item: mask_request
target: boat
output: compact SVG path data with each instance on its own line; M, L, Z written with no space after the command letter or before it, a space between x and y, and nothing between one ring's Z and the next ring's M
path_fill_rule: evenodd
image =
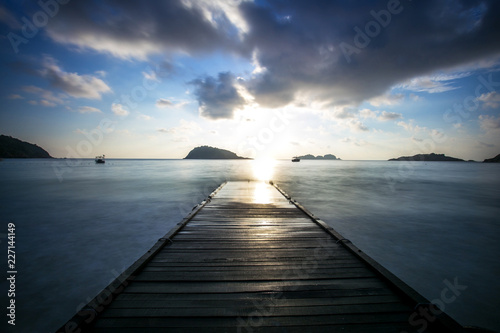
M103 156L96 156L95 161L96 164L104 164L105 162L105 155L101 155Z
M300 158L296 156L294 158L293 156L292 162L300 162Z

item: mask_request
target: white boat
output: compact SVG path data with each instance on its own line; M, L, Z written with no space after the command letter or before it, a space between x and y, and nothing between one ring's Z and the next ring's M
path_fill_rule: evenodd
M101 155L103 156L96 156L95 161L96 164L104 164L105 162L105 155Z

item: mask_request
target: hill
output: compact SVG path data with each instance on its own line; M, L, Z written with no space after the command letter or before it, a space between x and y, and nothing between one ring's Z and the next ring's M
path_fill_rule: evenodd
M498 154L498 155L494 157L489 159L486 159L482 162L485 163L500 163L500 154Z
M404 156L397 158L389 159L389 161L444 161L463 162L464 160L452 157L447 156L443 154L438 154L433 153L429 154L419 154L412 156Z
M0 158L52 158L49 153L42 148L34 144L28 143L15 138L9 137L11 136L0 135Z
M307 155L299 156L297 157L304 160L341 160L341 159L336 157L336 156L331 154L327 154L323 156L319 155L315 157L314 155L308 154Z
M184 159L246 159L248 158L241 157L230 151L213 147L207 146L200 146L192 149Z

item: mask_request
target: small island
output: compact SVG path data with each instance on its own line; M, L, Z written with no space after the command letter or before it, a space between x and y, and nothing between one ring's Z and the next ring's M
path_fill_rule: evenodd
M207 146L200 146L192 149L184 159L248 159L250 158L241 157L230 151L213 147Z
M444 154L438 154L432 153L430 154L419 154L412 156L404 156L397 158L389 159L389 161L434 161L455 162L464 162L464 160L452 157L447 156Z
M489 159L486 159L482 162L485 163L500 163L500 154L498 154L498 155L494 157Z
M308 160L341 160L341 159L336 157L336 156L331 154L327 154L323 156L320 155L316 156L310 154L306 154L308 155L298 156L299 159Z
M35 144L28 143L12 137L10 136L0 135L0 158L52 158L48 152Z

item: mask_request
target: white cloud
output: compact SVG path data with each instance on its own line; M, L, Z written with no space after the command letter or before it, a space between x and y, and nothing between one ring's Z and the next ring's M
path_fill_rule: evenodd
M359 111L360 116L364 118L375 118L377 117L377 113L375 111L368 109L363 109Z
M397 86L404 89L417 92L440 93L460 88L460 86L457 86L455 81L459 79L467 77L471 75L470 72L459 72L455 73L443 74L438 74L427 76L422 76L411 79Z
M479 118L481 129L482 129L487 132L492 131L496 131L500 130L500 116L498 117L491 116L487 115L480 115Z
M156 101L156 107L161 108L171 107L174 106L174 103L167 99L161 98Z
M382 111L381 115L378 118L379 120L384 121L395 120L400 119L402 118L402 114L393 112Z
M369 128L365 126L362 122L356 119L350 119L350 120L346 122L346 125L352 130L357 132L362 131L369 131Z
M112 112L117 115L120 116L127 116L129 113L130 112L126 110L122 104L114 103L113 103L111 107Z
M103 81L95 76L87 75L80 75L77 73L72 73L66 72L59 67L56 60L50 57L45 57L43 64L43 69L39 71L40 75L48 80L52 86L60 89L72 97L94 99L101 99L102 94L112 92L111 88Z
M88 113L102 113L102 111L97 108L88 106L83 106L78 109L78 112L83 114Z
M345 119L354 118L356 113L357 113L357 110L349 106L335 106L333 109L332 116L337 119Z
M139 119L146 120L151 120L152 118L151 116L143 114L142 114L138 116Z
M63 101L64 96L59 95L57 96L51 91L47 90L34 86L25 86L21 89L24 91L31 94L37 95L42 98L41 99L52 102L54 104L64 104L64 99Z
M13 100L20 99L24 99L24 97L18 94L12 94L8 96L7 97L7 98Z
M43 99L39 101L39 104L46 107L53 107L57 105L58 104L45 100L44 101Z
M420 96L416 94L412 93L409 96L411 100L415 101L419 101L423 100L423 97Z
M149 73L143 71L142 73L145 79L153 81L160 82L160 80L157 76L156 72L152 71L153 72Z
M414 120L411 120L408 122L401 121L397 123L397 125L402 127L409 132L417 133L421 132L425 132L427 129L426 127L422 127L414 124Z
M482 107L488 108L492 108L494 109L499 107L500 105L500 93L496 92L497 91L493 91L488 93L483 94L476 99L484 103Z
M401 103L404 99L404 95L402 94L388 95L390 94L383 94L385 95L378 96L374 98L371 98L368 102L372 105L376 107L387 105L396 105Z
M189 138L201 132L201 127L196 122L192 121L187 121L181 118L179 126L174 127L166 129L167 128L161 128L157 130L158 132L172 135L171 140L177 142L188 142Z
M365 140L353 138L351 137L346 137L341 140L342 143L346 143L351 144L357 146L363 146L367 144L367 143Z

